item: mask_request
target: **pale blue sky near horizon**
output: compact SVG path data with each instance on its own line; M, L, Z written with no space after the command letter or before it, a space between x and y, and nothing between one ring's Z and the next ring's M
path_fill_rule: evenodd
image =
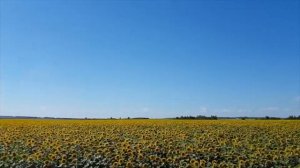
M249 1L245 0L213 1L174 0L154 1L112 1L80 0L70 1L46 0L40 1L0 0L0 115L19 115L46 117L94 117L98 118L115 117L148 117L155 118L174 117L184 115L252 116L270 116L285 117L291 115L300 115L300 1L295 0Z

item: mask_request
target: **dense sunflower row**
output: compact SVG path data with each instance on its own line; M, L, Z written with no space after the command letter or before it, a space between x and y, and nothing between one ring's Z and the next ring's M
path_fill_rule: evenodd
M0 167L192 167L295 167L300 164L300 121L258 121L224 120L213 121L187 120L0 120Z

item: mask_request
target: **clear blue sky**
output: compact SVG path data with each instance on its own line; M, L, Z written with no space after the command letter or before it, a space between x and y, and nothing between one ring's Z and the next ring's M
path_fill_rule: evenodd
M300 115L300 1L296 0L254 0L204 1L187 0L139 1L135 0L129 1L63 0L32 0L25 1L1 0L0 35L1 84L0 115L20 115L66 117L136 117L141 116L158 118L186 115L251 116L277 116Z

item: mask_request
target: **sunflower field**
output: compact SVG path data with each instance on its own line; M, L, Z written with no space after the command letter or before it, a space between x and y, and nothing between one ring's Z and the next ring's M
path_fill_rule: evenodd
M68 167L80 168L97 167L185 167L193 168L206 167L218 167L222 168L233 167L241 168L246 167L300 167L300 122L290 120L124 120L33 120L1 119L0 124L0 168L21 167L47 167L51 168Z

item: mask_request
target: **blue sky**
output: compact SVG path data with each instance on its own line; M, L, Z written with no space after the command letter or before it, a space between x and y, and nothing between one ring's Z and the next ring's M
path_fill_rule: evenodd
M91 0L61 1L57 0L29 1L1 0L0 33L0 87L1 91L0 108L0 115L19 115L65 117L137 117L141 116L157 118L187 115L248 116L277 116L300 115L300 0L252 1L207 1L180 0L148 1L101 1Z

